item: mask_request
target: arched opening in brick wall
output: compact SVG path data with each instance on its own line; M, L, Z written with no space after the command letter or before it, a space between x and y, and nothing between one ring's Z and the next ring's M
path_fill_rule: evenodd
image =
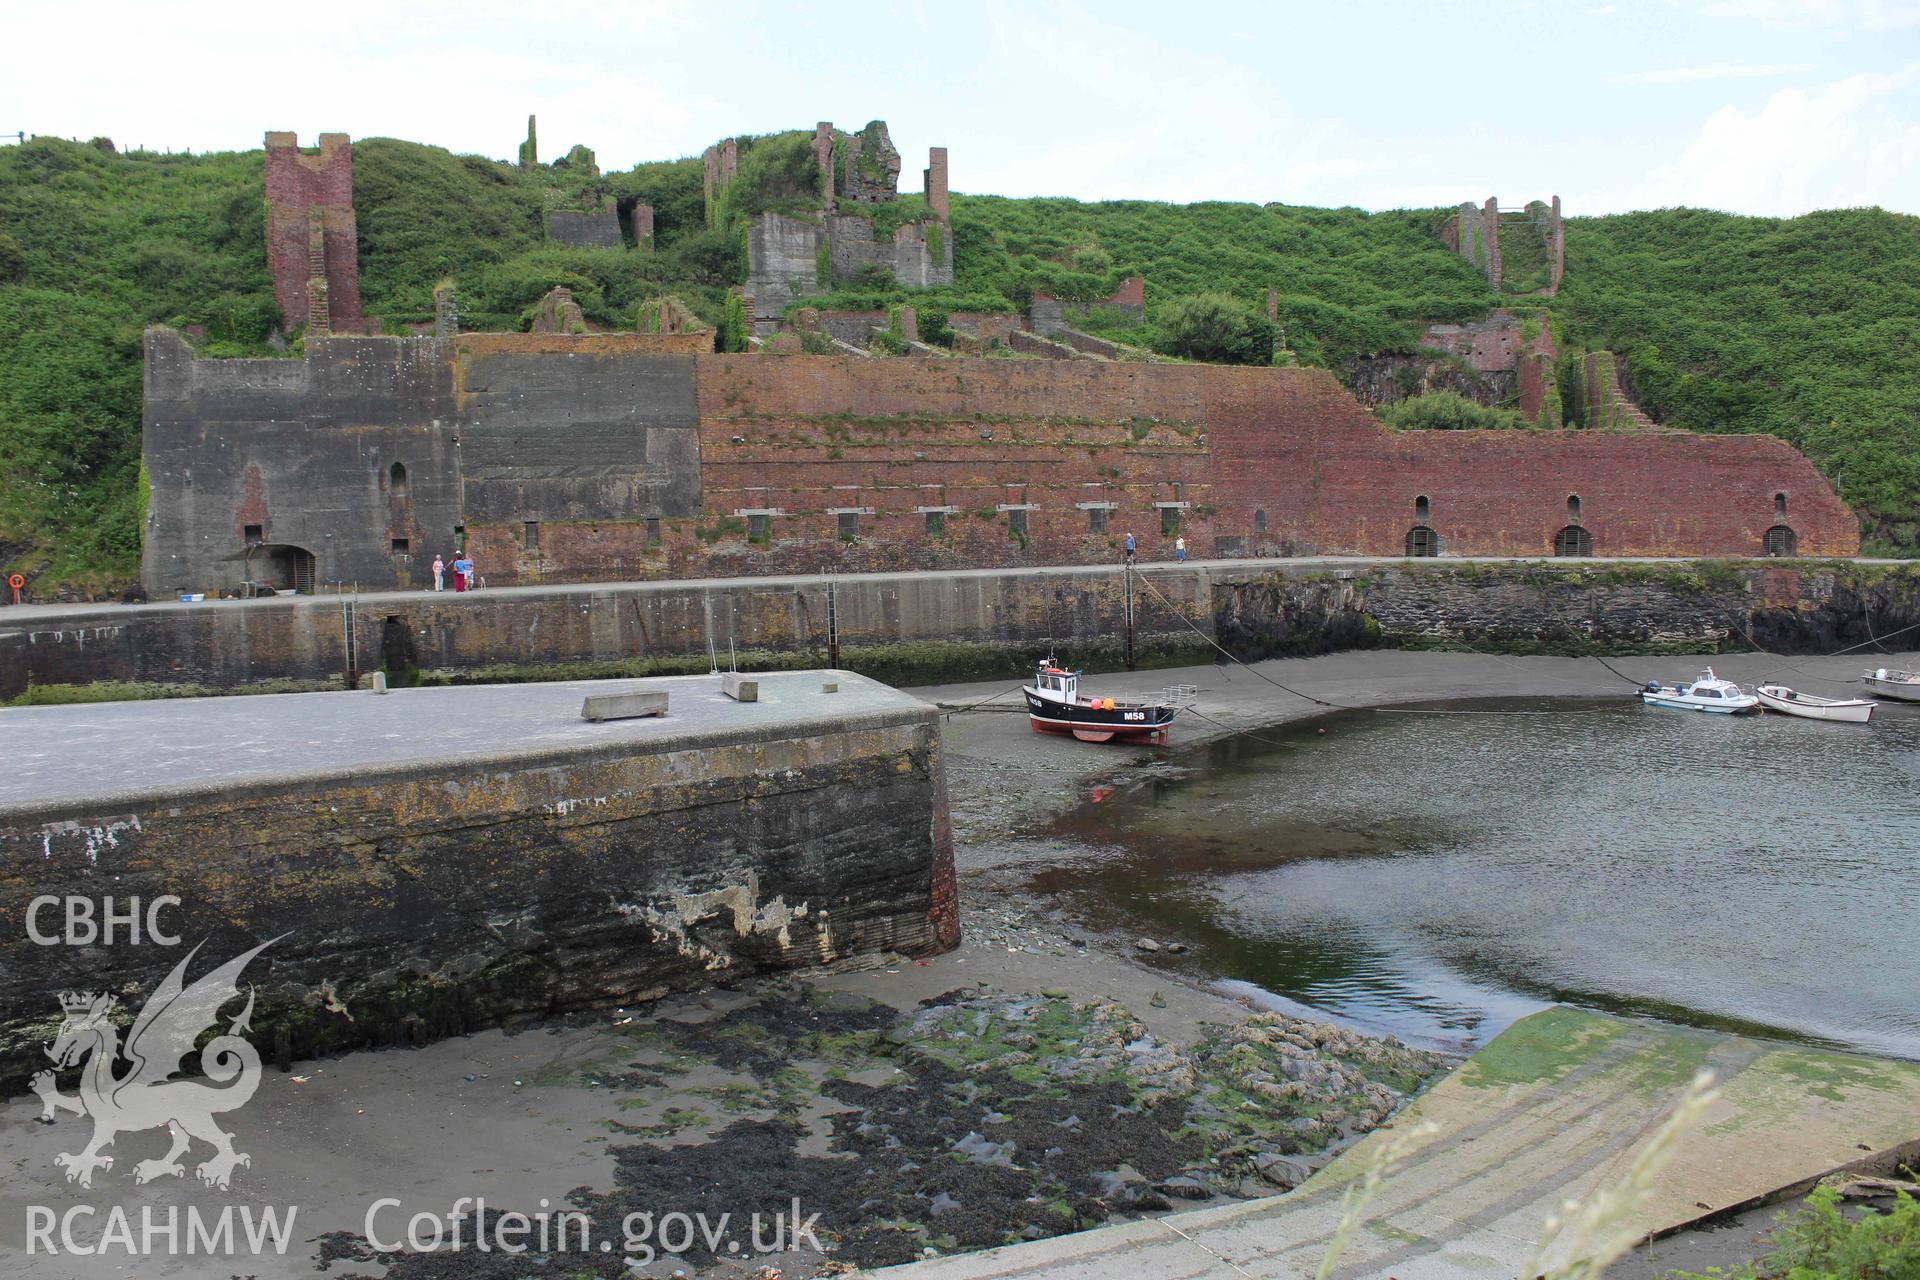
M271 583L275 589L291 589L301 594L312 594L315 588L316 560L314 554L299 546L280 544L267 544L261 548L253 563L260 567L256 577Z
M1784 524L1776 524L1767 530L1764 539L1764 554L1769 557L1792 557L1797 555L1797 535L1792 528Z
M1427 524L1430 519L1430 503L1427 495L1420 495L1415 498L1414 511L1416 522L1421 525Z
M1566 509L1567 522L1571 525L1580 523L1581 517L1581 503L1578 494L1572 494L1567 498Z
M1778 491L1774 496L1775 512L1775 519L1777 523L1784 523L1787 517L1787 493Z
M1434 557L1440 555L1440 538L1437 531L1423 524L1411 528L1406 535L1406 555L1410 557Z
M1581 526L1569 525L1564 527L1554 537L1554 555L1561 557L1584 557L1593 555L1593 543L1591 534Z
M397 461L391 464L388 474L389 491L393 497L406 497L408 492L408 476L407 471L403 464Z
M1264 536L1267 530L1267 517L1264 509L1259 509L1254 514L1254 532L1256 536Z

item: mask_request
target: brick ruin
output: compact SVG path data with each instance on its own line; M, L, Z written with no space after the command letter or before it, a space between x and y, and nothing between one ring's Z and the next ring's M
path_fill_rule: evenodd
M352 201L352 160L350 140L346 134L322 133L317 152L302 151L293 132L268 132L265 137L265 186L269 267L284 329L290 333L304 325L310 335L363 332L357 257L357 231Z
M953 257L947 148L933 147L921 176L928 216L900 224L890 236L875 235L872 209L896 202L902 162L883 121L875 120L855 134L837 130L826 120L816 124L810 143L819 176L817 208L797 216L769 210L747 215L748 297L756 333L773 333L784 310L794 299L880 274L895 284L920 287L953 283ZM739 171L741 139L726 139L703 152L705 199L710 223L725 215L727 190Z
M325 134L316 156L273 133L268 152L269 251L283 312L310 325L302 360L199 360L177 332L147 334L143 458L151 484L142 578L149 592L216 591L263 579L284 586L422 587L433 555L468 549L491 585L860 570L996 567L1110 562L1129 532L1152 558L1184 536L1193 554L1761 555L1782 525L1804 555L1850 555L1858 550L1858 523L1804 456L1774 438L1641 430L1612 356L1597 352L1579 370L1591 431L1391 432L1327 370L1146 363L1087 348L1058 299L1038 298L1033 333L1012 316L949 314L957 355L922 345L915 311L809 314L757 354L713 355L714 336L670 297L642 306L639 333L593 333L565 287L547 294L531 334L462 334L451 290L438 291L432 332L404 338L361 337L347 138ZM881 124L847 136L822 123L810 139L823 207L819 224L763 213L748 224L762 243L794 222L815 235L789 256L834 266L875 244L870 219L845 209L882 207L899 165ZM1547 330L1499 310L1482 323L1429 326L1427 343L1541 422L1558 424L1556 353ZM921 246L938 227L950 270L944 152L935 148L925 171L928 217L902 226L891 247ZM709 208L723 208L740 152L732 140L707 151ZM1144 289L1137 277L1100 305L1139 309ZM879 332L908 358L872 359L862 348ZM967 359L995 345L1048 360Z
M1858 523L1807 459L1776 438L1667 432L1394 432L1380 425L1327 370L1073 361L710 354L711 334L468 334L455 338L334 338L310 342L304 360L197 360L178 334L148 334L144 455L152 487L143 576L150 594L227 588L244 578L420 588L433 555L468 548L490 584L713 577L835 570L937 569L1111 562L1128 532L1150 559L1169 555L1176 536L1196 555L1403 554L1416 544L1445 554L1762 555L1772 526L1790 525L1802 555L1854 555Z
M1144 321L1144 277L1134 276L1124 280L1112 296L1087 304L1075 304L1061 300L1042 290L1034 290L1030 310L1030 326L1033 332L1050 337L1067 330L1072 322L1084 320L1091 311L1104 311L1135 325Z
M1539 237L1546 258L1548 273L1546 287L1535 291L1541 296L1555 296L1564 277L1565 263L1564 227L1560 197L1554 194L1549 203L1534 201L1522 208L1501 208L1496 197L1489 196L1481 206L1464 201L1442 227L1442 236L1454 250L1483 273L1495 292L1503 291L1507 281L1500 234L1503 220L1510 229L1523 224L1528 231Z

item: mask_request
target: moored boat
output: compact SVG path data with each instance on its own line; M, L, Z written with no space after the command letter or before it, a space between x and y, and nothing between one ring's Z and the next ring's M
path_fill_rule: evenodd
M1733 682L1718 678L1709 667L1702 675L1689 684L1665 685L1650 681L1640 692L1645 705L1722 714L1735 714L1757 711L1760 700Z
M1875 705L1867 699L1829 699L1803 693L1776 682L1758 685L1755 692L1763 708L1805 718L1854 723L1865 723L1869 721Z
M1920 701L1920 673L1909 671L1881 668L1863 672L1863 682L1867 689L1877 696L1904 701Z
M1167 704L1080 695L1078 687L1079 672L1060 667L1050 658L1039 663L1033 685L1023 687L1033 728L1039 732L1069 734L1085 742L1166 742L1168 729L1180 708Z

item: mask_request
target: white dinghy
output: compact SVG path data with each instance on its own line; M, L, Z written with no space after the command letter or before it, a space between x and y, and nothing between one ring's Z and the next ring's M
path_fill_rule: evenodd
M1868 723L1875 704L1865 699L1829 699L1802 693L1779 683L1767 683L1757 686L1756 694L1762 706L1769 710L1806 718L1851 723Z
M1863 672L1863 682L1867 689L1877 696L1906 701L1920 701L1920 673L1900 670L1891 670L1884 668Z
M1689 685L1666 685L1650 681L1641 692L1643 703L1652 706L1724 714L1734 714L1757 711L1760 700L1732 682L1717 677L1710 668Z

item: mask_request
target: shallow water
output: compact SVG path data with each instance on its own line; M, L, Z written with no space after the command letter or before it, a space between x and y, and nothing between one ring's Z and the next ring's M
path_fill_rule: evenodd
M1505 699L1430 707L1537 714L1459 715L1349 713L1261 734L1277 746L1234 738L1181 761L1186 767L1097 796L1050 828L1091 853L1037 875L1034 885L1097 926L1186 943L1199 971L1279 1004L1297 1003L1422 1043L1475 1045L1545 1002L1559 1001L1920 1059L1920 707L1882 705L1870 726L1832 725L1775 715L1729 718L1587 700Z

